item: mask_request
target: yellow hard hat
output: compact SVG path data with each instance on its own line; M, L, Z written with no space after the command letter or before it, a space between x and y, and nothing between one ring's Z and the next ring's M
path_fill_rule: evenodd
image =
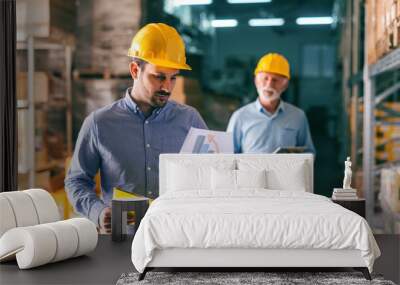
M289 79L290 79L290 67L288 62L286 58L283 56L279 54L275 53L269 53L265 55L260 59L254 72L254 76L255 75L260 72L269 72L274 73L285 76Z
M138 58L157 66L178 69L192 70L190 66L186 64L185 47L182 39L176 30L172 27L162 23L152 23L145 26L139 30L132 40L130 48L128 51L128 56Z

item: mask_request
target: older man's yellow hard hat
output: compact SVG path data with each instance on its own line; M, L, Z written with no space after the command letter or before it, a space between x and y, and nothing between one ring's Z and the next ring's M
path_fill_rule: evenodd
M130 48L128 51L128 56L138 58L157 66L178 69L191 70L190 66L186 64L185 47L183 40L176 30L171 26L161 23L151 23L141 28L132 40Z
M265 55L260 59L254 72L254 76L255 75L260 72L269 72L274 73L285 76L289 79L290 79L290 67L288 62L286 58L283 56L279 54L275 53L269 53Z

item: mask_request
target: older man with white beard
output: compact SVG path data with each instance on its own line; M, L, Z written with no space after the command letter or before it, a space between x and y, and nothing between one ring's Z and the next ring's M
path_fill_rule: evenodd
M282 55L275 53L270 53L263 56L258 63L254 73L255 77L254 81L258 93L258 97L256 101L244 106L233 113L228 125L227 131L233 133L235 153L269 153L273 152L280 147L294 147L296 146L305 147L305 151L315 154L315 149L312 140L307 119L304 112L300 109L282 100L280 95L287 89L290 78L290 69L288 61Z

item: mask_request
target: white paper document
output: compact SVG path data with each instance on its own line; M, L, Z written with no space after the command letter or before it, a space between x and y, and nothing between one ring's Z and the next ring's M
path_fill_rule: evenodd
M213 131L195 128L191 127L181 149L180 153L234 153L233 142L233 137L232 133L230 133L219 131Z

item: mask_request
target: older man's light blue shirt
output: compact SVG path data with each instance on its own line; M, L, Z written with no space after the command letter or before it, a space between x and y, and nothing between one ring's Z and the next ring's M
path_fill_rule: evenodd
M154 198L158 196L158 177L159 155L163 153L178 153L188 132L191 127L206 129L207 127L200 115L194 108L171 101L162 108L155 109L151 115L146 118L130 96L129 88L124 98L113 103L90 114L85 120L81 128L76 144L71 166L65 181L66 190L69 199L77 212L89 218L97 224L100 212L109 205L112 198L113 187L120 187L125 190L149 197ZM100 169L102 199L98 198L94 190L95 186L93 178Z
M307 152L311 152L315 154L315 150L310 133L307 118L302 110L288 103L281 101L275 113L271 114L265 110L258 100L245 106L234 112L230 119L227 131L233 133L235 153L272 153L279 147L305 146Z

